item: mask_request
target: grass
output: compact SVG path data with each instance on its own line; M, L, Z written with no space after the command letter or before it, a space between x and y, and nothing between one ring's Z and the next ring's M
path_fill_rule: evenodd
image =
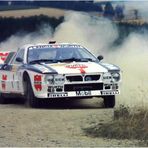
M114 118L111 122L102 124L96 123L95 125L91 125L88 127L83 129L88 136L97 137L102 137L112 139L123 139L138 140L145 145L148 145L148 110L142 108L140 109L136 109L135 111L131 111L131 109L122 105L120 107L115 109L114 112Z

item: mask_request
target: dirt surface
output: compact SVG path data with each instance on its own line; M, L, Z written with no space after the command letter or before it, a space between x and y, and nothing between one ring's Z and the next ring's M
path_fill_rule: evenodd
M57 147L61 146L66 147L66 146L70 147L103 146L133 146L136 144L132 141L126 140L114 140L99 138L93 138L86 135L82 129L83 128L87 127L97 121L99 123L106 122L110 122L113 118L113 109L105 109L101 108L102 102L97 98L93 99L87 99L80 102L76 101L56 102L58 101L43 106L39 109L26 108L23 104L14 102L10 104L4 105L0 105L0 147L7 146L15 146L19 147L24 146L39 146L37 147L44 146L44 147L51 146Z

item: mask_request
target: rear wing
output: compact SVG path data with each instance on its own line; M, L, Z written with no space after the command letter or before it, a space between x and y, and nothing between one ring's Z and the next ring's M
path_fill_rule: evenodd
M0 64L9 63L10 59L14 56L15 52L5 51L0 51Z

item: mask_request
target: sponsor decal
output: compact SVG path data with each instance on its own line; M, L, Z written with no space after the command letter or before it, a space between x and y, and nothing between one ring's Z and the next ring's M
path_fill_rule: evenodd
M114 95L119 94L119 91L117 90L115 91L101 91L101 95Z
M7 52L3 53L2 51L0 54L0 59L3 61L5 61L9 53Z
M51 46L53 47L51 48L60 48L61 46L57 44L55 44Z
M81 70L80 71L80 73L85 74L85 72L86 74L85 69L89 67L83 64L72 64L70 65L66 65L66 68L75 69Z
M2 89L5 90L6 88L7 75L2 75Z
M42 79L41 75L34 75L34 86L37 91L41 91L42 89Z
M76 95L79 96L90 96L91 95L91 91L76 91Z
M51 98L66 97L68 97L68 93L48 93L48 97Z
M29 50L33 49L44 48L84 48L80 45L68 44L55 44L51 45L43 45L31 46L30 45Z

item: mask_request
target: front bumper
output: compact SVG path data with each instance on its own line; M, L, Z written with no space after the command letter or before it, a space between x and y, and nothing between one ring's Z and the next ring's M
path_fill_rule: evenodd
M75 91L71 92L59 93L48 93L48 96L46 97L51 98L66 98L77 97L75 98L84 97L90 97L101 96L112 95L116 95L120 93L119 90L114 90L110 91L112 90L108 91L102 91L96 90L94 91Z
M42 88L42 91L35 91L34 94L37 98L73 98L90 97L111 95L116 95L120 94L119 88L118 84L110 84L96 83L90 84L92 83L84 84L80 83L82 84L65 85L69 87L63 87L62 91L61 89L60 91L60 87L54 86L51 87L51 86L44 85Z

